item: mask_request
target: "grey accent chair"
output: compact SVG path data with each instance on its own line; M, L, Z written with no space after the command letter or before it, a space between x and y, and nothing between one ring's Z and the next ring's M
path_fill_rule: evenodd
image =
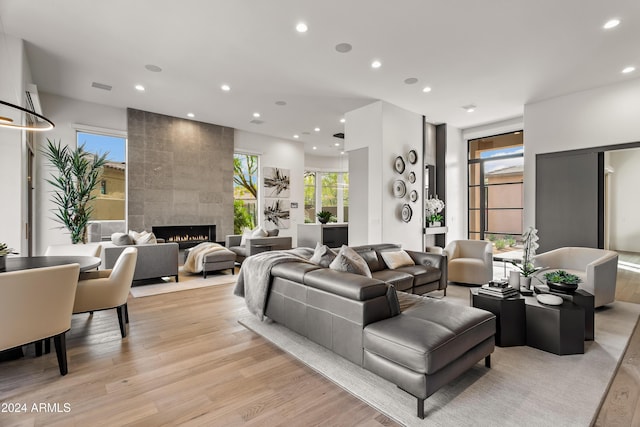
M544 283L543 275L552 270L562 269L579 277L583 280L579 285L579 289L583 289L594 296L596 308L613 302L615 297L617 274L618 255L615 251L584 247L563 247L534 256L534 266L543 268L534 276Z
M138 250L133 247L127 247L118 258L112 270L101 270L83 273L78 282L73 309L74 314L111 309L116 309L117 311L121 334L124 339L127 334L125 325L129 323L127 301L135 270Z
M241 246L242 235L227 235L225 239L225 246L236 254L236 262L242 263L247 257L263 252L275 250L283 250L292 249L292 238L288 236L275 236L248 238L245 239L245 244Z
M476 285L486 284L493 279L493 244L487 241L473 240L454 240L445 247L443 252L448 256L448 280L453 282Z
M78 279L79 269L79 264L67 264L67 265L10 272L0 273L0 351L9 349L34 342L38 345L44 340L48 340L53 336L59 368L61 376L68 373L66 345L66 332L70 329L72 312Z

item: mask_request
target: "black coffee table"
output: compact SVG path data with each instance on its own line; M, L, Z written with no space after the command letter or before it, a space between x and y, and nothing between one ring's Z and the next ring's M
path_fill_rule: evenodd
M511 298L502 298L486 295L479 293L479 288L472 288L470 291L471 306L486 310L496 315L496 327L495 344L500 347L519 346L526 345L526 328L525 305L525 298L519 295Z

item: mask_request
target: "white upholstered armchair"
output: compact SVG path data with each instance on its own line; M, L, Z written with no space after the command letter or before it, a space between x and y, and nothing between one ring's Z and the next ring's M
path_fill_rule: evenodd
M454 240L447 245L444 250L448 257L448 281L455 282L478 285L485 284L492 280L493 276L493 246L491 242L474 240Z
M112 270L101 270L83 273L78 283L73 310L74 314L110 309L116 308L122 337L127 337L126 326L129 322L128 317L127 299L132 284L137 258L137 249L132 247L126 247L119 256Z
M583 247L563 247L536 255L534 259L534 266L543 268L535 274L541 280L544 273L554 270L561 269L578 276L582 281L579 285L579 289L583 289L594 295L596 308L615 301L618 255L615 251Z

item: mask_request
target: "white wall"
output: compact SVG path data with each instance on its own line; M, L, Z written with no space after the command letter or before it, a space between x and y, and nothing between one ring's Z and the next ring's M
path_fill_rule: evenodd
M26 153L25 132L12 129L0 128L0 194L0 242L23 254L27 255L27 243L25 229L25 225L27 221L27 187L26 183L27 171L26 164L27 158ZM0 99L19 106L24 106L25 83L31 82L31 76L24 52L23 41L0 33L3 54L0 63ZM16 110L0 105L0 113L4 116L12 118L16 123L21 123L22 115Z
M281 236L291 236L293 245L297 246L297 224L304 224L304 183L305 157L303 145L297 142L235 129L234 136L235 151L260 155L260 168L267 167L276 167L289 169L291 173L291 189L289 202L298 202L298 209L291 209L290 228L279 231ZM261 200L262 183L259 189L259 199ZM262 225L262 211L259 220Z
M640 221L638 221L638 212L640 212L640 197L637 197L640 178L640 149L630 149L628 150L608 151L608 165L613 169L613 173L609 175L609 210L610 214L609 223L609 249L614 250L640 252Z
M349 152L367 148L367 171L350 166L351 195L358 191L367 191L367 205L350 203L350 216L352 220L366 221L366 226L350 229L349 240L350 245L381 243L399 243L406 249L421 250L423 237L422 188L423 177L422 138L422 116L381 101L347 113L345 129L345 150ZM398 179L404 180L407 186L407 194L402 200L393 196L392 188L393 182ZM407 224L400 219L400 210L405 203L410 205L414 215ZM405 172L401 175L394 171L394 161L397 156L403 156L406 163ZM418 153L418 162L412 166L407 160L407 153L413 149ZM410 190L418 191L419 199L415 204L409 201ZM412 170L416 176L415 184L409 183L408 176ZM357 182L366 184L366 188L355 187L354 178Z
M329 172L348 172L349 168L349 157L346 151L344 155L332 156L318 156L305 153L305 170L311 170Z
M524 114L525 167L524 174L525 208L525 225L535 224L535 158L536 154L635 142L640 141L640 78L597 88L525 105Z
M78 124L121 132L125 132L127 128L126 110L40 92L40 98L45 115L55 123L56 127L51 131L38 134L36 150L35 198L36 206L35 216L36 224L36 254L43 254L48 245L70 243L70 238L66 229L60 229L60 224L54 221L52 209L56 207L50 200L50 193L51 187L45 180L49 178L52 171L51 166L46 163L44 158L40 151L46 144L47 139L76 148L76 130L71 124Z
M468 227L467 220L468 213L467 208L468 197L467 196L467 143L463 138L461 130L451 126L446 126L446 147L445 166L446 194L444 197L446 201L445 214L445 223L448 228L446 236L446 244L453 240L467 239L467 231Z

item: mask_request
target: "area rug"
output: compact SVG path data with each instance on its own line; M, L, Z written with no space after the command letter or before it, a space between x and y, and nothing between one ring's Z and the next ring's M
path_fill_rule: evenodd
M201 276L184 278L180 276L179 282L175 282L171 279L166 282L133 286L130 291L131 295L135 298L152 296L155 295L213 286L229 284L235 284L238 275L222 274L216 275L209 275L206 279Z
M622 357L640 314L640 305L615 301L610 307L596 312L596 341L585 342L585 355L559 356L524 346L496 349L492 356L492 368L487 370L482 362L428 398L425 404L425 421L416 417L416 399L399 389L393 384L369 372L278 324L262 322L248 314L240 319L241 324L260 335L349 392L401 424L408 426L589 426L595 418L599 407ZM468 288L450 285L445 299L453 303L469 305Z

